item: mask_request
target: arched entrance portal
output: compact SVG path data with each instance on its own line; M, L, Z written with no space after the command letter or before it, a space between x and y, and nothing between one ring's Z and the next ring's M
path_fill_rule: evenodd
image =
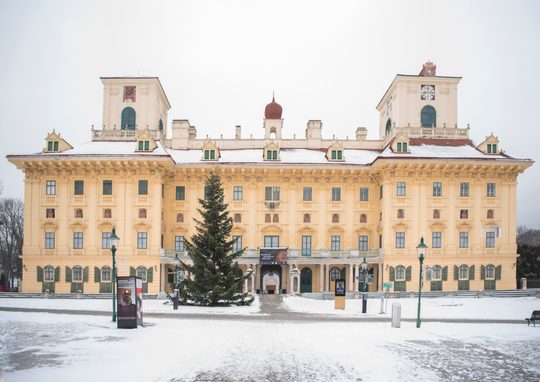
M261 277L260 281L261 293L266 294L278 294L282 288L282 270L280 265L262 265L260 273Z
M310 268L306 267L301 270L300 281L300 293L312 293L312 272Z

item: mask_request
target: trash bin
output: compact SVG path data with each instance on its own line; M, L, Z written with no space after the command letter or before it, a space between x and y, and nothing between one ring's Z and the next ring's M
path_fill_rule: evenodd
M395 328L400 328L401 318L401 307L400 303L393 303L392 306L392 327Z

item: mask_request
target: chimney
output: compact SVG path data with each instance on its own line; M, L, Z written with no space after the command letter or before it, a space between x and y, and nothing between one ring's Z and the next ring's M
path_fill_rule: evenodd
M235 130L235 138L236 140L240 140L241 138L241 127L240 125L236 125Z

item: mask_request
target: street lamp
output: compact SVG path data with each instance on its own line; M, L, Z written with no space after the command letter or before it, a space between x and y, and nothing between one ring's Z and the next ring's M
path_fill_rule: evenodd
M119 238L115 233L115 228L113 228L111 234L109 238L111 246L112 258L112 305L113 310L112 315L112 321L116 323L116 300L115 302L116 296L116 269L115 254L117 249Z
M176 278L174 294L173 299L173 310L178 310L179 300L179 285L180 281L184 281L179 279L183 278L183 273L180 269L179 267L180 261L178 257L178 254L175 254L174 263L175 261L175 274Z
M362 313L367 313L367 293L368 277L369 277L367 268L368 264L365 257L364 257L362 262L361 264L361 268L363 279L363 283L362 304Z
M427 246L424 242L424 238L422 236L421 239L420 244L416 247L419 260L420 264L419 283L418 305L418 309L416 325L417 328L420 328L421 322L420 314L421 312L421 298L422 282L423 266L423 262L426 256L427 252Z

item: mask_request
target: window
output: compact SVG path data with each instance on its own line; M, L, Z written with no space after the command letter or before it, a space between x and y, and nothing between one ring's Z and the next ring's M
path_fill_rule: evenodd
M127 107L122 110L121 117L121 130L135 130L136 124L136 113L134 109L130 107Z
M58 152L59 150L59 142L57 141L48 141L47 151L52 152Z
M491 231L492 232L486 232L486 248L494 248L495 246L495 232Z
M361 214L360 217L360 223L366 223L367 221L367 215L365 214Z
M216 158L215 153L215 149L205 149L204 152L204 159L207 160L215 160Z
M265 187L265 201L279 201L280 199L280 187L267 187L269 186Z
M332 223L339 223L339 214L333 214L332 217Z
M485 269L485 279L488 280L494 280L495 278L495 266L491 265L487 265Z
M181 223L185 222L184 221L184 215L182 213L178 213L176 217L176 222Z
M396 195L399 196L406 196L406 183L404 182L397 182L396 189Z
M234 186L233 189L233 200L243 200L243 187L241 186Z
M83 280L82 268L80 266L76 266L72 268L72 281L75 282L82 282Z
M112 195L112 180L103 180L102 189L102 194L105 195Z
M343 159L343 155L342 150L331 150L331 159L334 160L341 160Z
M432 281L441 281L442 279L442 268L439 266L437 265L432 268L432 275L431 277Z
M330 275L331 281L334 281L341 278L341 272L339 268L333 267L330 271Z
M267 150L266 153L266 159L269 160L277 160L277 150Z
M379 249L382 249L383 243L383 238L382 234L379 234Z
M432 232L432 248L441 248L441 240L442 236L441 232Z
M487 153L490 154L496 154L497 152L497 144L487 144Z
M403 219L404 217L404 209L398 209L397 212L397 218L399 219Z
M279 221L279 215L277 214L273 214L273 220L272 218L273 223L278 223Z
M161 184L161 197L164 198L165 196L165 185L163 184Z
M468 248L469 244L469 233L467 232L460 232L460 248Z
M495 197L496 195L496 184L494 183L488 183L487 186L487 196L490 197Z
M138 151L149 151L150 149L149 141L147 140L141 140L139 141L138 142Z
M264 236L264 247L279 247L279 236Z
M55 195L56 193L56 181L54 180L47 180L46 183L46 195Z
M176 186L176 200L185 200L185 186Z
M111 209L107 209L109 208L103 210L103 218L110 218L112 217L112 213Z
M469 197L469 183L467 182L462 182L460 185L460 196L463 197Z
M53 232L46 232L45 235L45 249L54 249L55 247L55 233Z
M340 251L340 236L338 235L332 235L331 238L331 251L336 252L336 251Z
M460 212L460 219L468 219L468 210L466 209L461 209Z
M111 232L102 232L102 249L111 249L111 244L110 240Z
M312 187L304 187L303 190L303 201L312 201Z
M232 236L233 240L232 253L236 253L243 250L242 242L242 236Z
M490 209L487 212L487 219L494 219L494 210Z
M398 142L397 145L397 152L407 152L408 150L408 146L407 142Z
M75 181L74 182L74 194L77 195L84 195L84 181L82 180L77 180Z
M138 213L139 218L143 218L143 219L147 217L147 210L144 208L140 208L139 211L139 215Z
M369 188L365 187L361 187L360 190L360 201L368 201L369 199Z
M46 209L46 218L55 218L55 209L53 208L50 208Z
M438 209L434 209L433 212L433 219L440 219L440 210Z
M136 276L140 277L141 278L143 283L147 282L147 271L145 267L144 267L141 266L136 269Z
M397 266L395 269L395 280L398 281L405 281L405 267L403 266Z
M240 223L242 219L241 218L241 214L239 213L235 213L234 216L234 222L236 223Z
M185 250L185 245L184 236L175 236L175 251L178 252L184 252Z
M107 266L105 266L101 268L101 281L104 282L110 282L111 280L111 268Z
M380 185L379 192L380 190L380 199L382 199L384 195L383 190L383 185Z
M424 127L428 128L435 127L436 125L436 112L435 108L429 105L425 105L421 110L421 126Z
M405 232L396 232L396 242L395 247L398 248L405 248Z
M148 195L148 181L146 180L139 180L138 183L138 195Z
M360 235L362 236L359 236L359 251L364 252L368 251L368 236L364 235Z
M332 201L340 201L341 199L341 189L338 187L333 187L332 190Z
M55 280L54 268L51 266L46 266L44 269L44 281L47 282L54 282Z
M433 182L433 195L434 197L438 197L442 196L442 183L440 182Z
M146 249L147 247L147 233L145 232L138 232L137 235L137 248L140 249Z
M271 223L271 215L269 214L265 214L265 223Z
M469 267L466 265L461 265L459 268L459 280L468 280L469 278Z
M204 195L204 199L207 200L210 198L210 187L208 186L204 186L204 190L203 191Z
M310 223L310 214L304 214L303 221L305 223Z
M75 209L74 213L74 217L77 218L83 218L83 210L79 208Z
M302 253L302 256L311 256L312 238L311 236L302 236L302 245L301 249Z
M74 232L73 235L73 249L82 249L83 247L83 233L81 232Z

